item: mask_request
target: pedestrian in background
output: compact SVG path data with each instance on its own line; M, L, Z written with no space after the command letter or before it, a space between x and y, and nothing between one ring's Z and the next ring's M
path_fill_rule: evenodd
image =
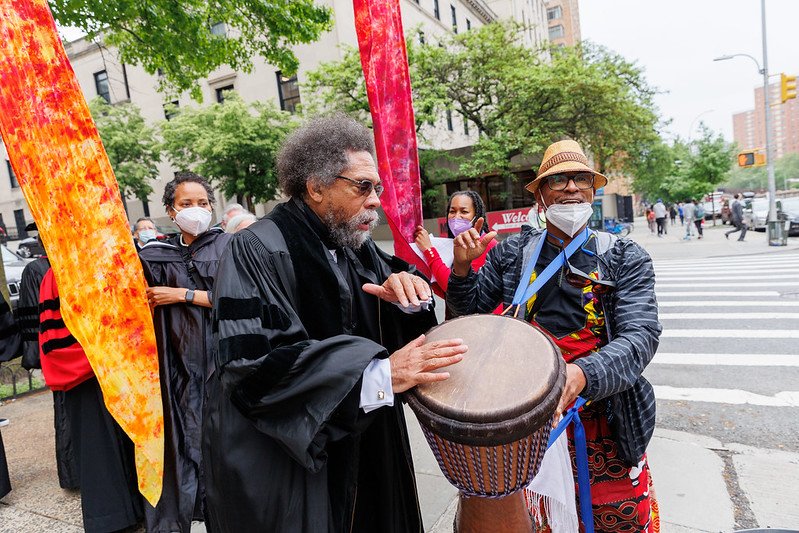
M656 232L656 219L654 211L650 206L646 210L646 218L650 233L654 235Z
M1 291L0 292L0 362L5 362L17 357L19 354L21 342L20 334L18 326L14 320L12 312ZM10 492L11 487L5 452L1 432L0 434L0 499ZM0 428L9 424L8 420L4 418L0 418Z
M248 212L241 204L237 203L228 204L223 212L221 220L219 225L223 230L227 231L227 225L231 219L237 216L248 213Z
M250 226L252 224L257 221L257 217L251 213L246 212L241 214L240 214L233 217L228 220L225 226L225 232L230 234L235 233Z
M657 227L657 233L658 237L662 238L667 232L666 224L667 212L665 205L660 197L653 207L653 211Z
M685 217L684 214L684 207L682 202L680 202L677 207L678 213L680 219L681 225L682 227L684 224Z
M142 217L137 219L134 225L133 237L137 252L140 252L144 245L157 238L157 231L154 222L149 217Z
M729 239L730 234L740 231L741 233L737 241L744 241L747 230L747 228L743 221L743 207L740 201L740 195L736 193L734 196L734 200L732 205L730 214L732 223L735 228L725 232L725 238Z
M681 221L684 220L686 231L684 239L689 240L693 236L694 232L693 230L695 226L694 221L695 206L690 199L687 199L682 206L681 217Z
M672 203L669 208L669 211L670 223L673 227L676 223L677 213L677 211L674 204Z
M704 206L697 200L693 200L694 211L693 216L693 220L697 230L698 235L698 239L703 239L703 228L705 213Z

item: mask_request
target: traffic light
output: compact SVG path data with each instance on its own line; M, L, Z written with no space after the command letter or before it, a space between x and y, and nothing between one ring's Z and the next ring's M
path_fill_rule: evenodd
M755 155L754 151L745 151L747 152L742 152L738 154L738 165L741 167L750 167L755 165Z
M764 166L766 163L766 156L757 150L749 150L738 153L738 165L741 167L755 167Z
M790 76L783 73L781 75L781 102L784 103L788 100L792 99L797 97L797 76Z

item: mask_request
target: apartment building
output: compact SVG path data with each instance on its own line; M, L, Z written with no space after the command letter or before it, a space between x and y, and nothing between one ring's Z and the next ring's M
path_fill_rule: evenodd
M573 46L581 41L578 0L550 0L546 2L546 18L548 26L548 40L556 45L563 46Z
M780 104L780 85L778 81L769 85L771 109L771 136L775 159L779 159L785 155L793 153L799 153L799 99L792 99ZM761 148L766 150L765 131L764 94L763 87L759 87L754 90L755 102L755 109L733 114L733 137L741 150Z
M66 50L80 85L88 101L100 95L111 103L131 102L139 107L146 121L154 124L167 118L165 105L190 106L205 105L222 100L225 90L235 90L246 102L271 101L278 103L281 108L292 112L302 100L301 84L309 71L316 69L321 63L341 59L344 45L357 47L352 1L348 0L320 0L319 4L330 5L334 14L334 26L314 43L298 46L294 49L301 65L296 75L286 76L280 70L256 57L252 73L237 72L227 67L218 69L205 79L198 82L204 98L203 104L199 104L186 95L168 101L157 89L157 76L149 75L140 67L121 63L115 50L103 47L84 38L66 44ZM547 39L545 0L402 0L401 7L405 32L416 31L420 39L433 40L438 36L468 31L495 20L510 17L525 23L531 46ZM0 144L0 224L12 233L24 233L24 225L32 219L4 149ZM452 149L468 146L476 141L475 127L470 130L457 115L447 114L425 136L432 147ZM166 161L159 164L159 176L152 182L153 192L145 203L135 199L126 199L130 220L147 215L166 220L160 200L166 183L172 179L175 169ZM220 24L212 27L211 31L224 35L229 29ZM222 210L229 200L219 197L216 205ZM258 207L258 215L269 209L267 205Z

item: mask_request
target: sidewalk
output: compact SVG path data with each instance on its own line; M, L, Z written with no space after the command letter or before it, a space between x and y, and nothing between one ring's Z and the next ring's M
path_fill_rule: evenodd
M799 485L799 454L722 443L715 440L675 431L657 430L648 452L660 506L663 532L730 532L736 529L736 514L746 510L755 517L756 523L745 523L745 527L799 528ZM13 491L0 502L0 532L43 531L50 533L76 533L82 531L79 495L58 487L55 467L51 394L41 392L1 405L0 416L11 419L11 424L2 429L13 487ZM412 413L408 411L407 416L411 437L424 522L429 532L451 533L457 492L443 477ZM746 502L732 502L727 488L730 483L739 483L748 498ZM203 526L195 526L192 531L204 531Z

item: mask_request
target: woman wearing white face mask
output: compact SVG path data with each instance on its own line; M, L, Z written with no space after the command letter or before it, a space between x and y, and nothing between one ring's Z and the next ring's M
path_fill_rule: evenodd
M181 233L163 241L150 241L142 248L140 255L148 284L147 295L154 315L164 406L165 438L165 462L163 492L156 508L145 505L147 531L189 531L192 520L202 520L204 504L201 496L204 492L201 463L201 440L202 414L205 384L211 368L212 338L211 318L212 292L219 259L231 237L219 228L210 228L212 217L213 191L205 179L193 173L181 171L165 188L163 200L167 213L179 228Z

